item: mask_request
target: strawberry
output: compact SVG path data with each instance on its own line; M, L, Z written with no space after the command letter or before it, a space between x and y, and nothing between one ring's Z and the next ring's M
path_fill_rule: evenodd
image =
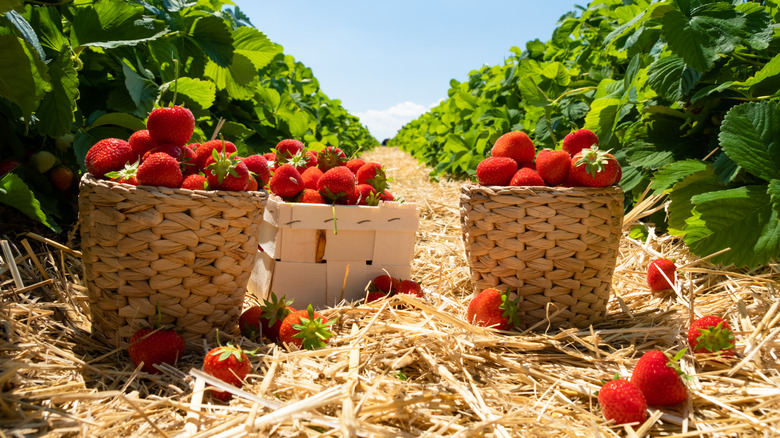
M209 188L213 190L244 191L252 178L246 166L236 152L228 153L224 149L219 152L215 150L212 151L212 157L206 161L204 172L208 182Z
M159 152L150 155L139 166L135 177L140 185L160 186L172 188L176 188L180 185L182 178L179 162L168 154L163 152Z
M345 201L354 195L356 188L356 177L349 169L344 166L337 166L326 171L319 180L317 189L326 200L334 202L340 202Z
M266 185L270 179L270 167L266 158L258 154L253 154L242 159L248 170L253 174L254 178L258 180L258 184Z
M317 167L310 167L303 171L301 174L305 188L317 190L319 180L324 173Z
M279 330L279 340L284 344L291 344L309 350L313 350L319 348L324 347L329 340L334 334L331 328L336 320L329 320L313 310L313 308L310 304L306 310L299 310L291 313L284 319Z
M134 162L125 164L124 168L118 171L110 172L106 173L105 177L117 182L125 184L135 185L139 185L137 178L137 172L141 161L142 160L138 159Z
M358 169L363 165L367 163L362 159L358 158L354 158L346 162L346 167L350 169L353 173L357 174Z
M56 162L56 158L54 154L48 151L38 151L30 156L30 162L37 171L42 174L47 172L55 166Z
M526 167L518 170L513 176L508 185L511 186L546 186L545 182L537 172L532 169Z
M304 188L303 180L300 173L291 165L285 164L277 168L270 179L269 186L271 192L283 198L295 198Z
M369 291L380 291L391 295L396 292L401 281L398 279L389 275L383 274L375 277L371 282L369 286Z
M395 199L393 195L389 190L385 190L385 191L381 193L379 197L380 201L389 202L394 200Z
M2 177L8 173L12 171L21 164L17 161L12 159L6 159L8 160L4 160L0 161L0 177Z
M683 349L673 357L658 350L653 350L646 353L640 358L634 369L630 381L642 391L648 405L663 406L670 406L679 404L688 398L688 390L683 381L684 376L677 363L687 350Z
M617 424L637 423L643 424L647 417L647 403L641 390L629 381L622 379L617 379L605 383L598 392L598 399L604 418Z
M494 288L489 288L482 291L471 300L467 309L466 318L468 322L480 326L493 328L501 330L508 330L513 328L517 323L517 304L509 299L509 290L503 293Z
M358 184L356 188L354 203L352 199L349 201L350 205L360 205L377 206L380 200L380 196L378 191L370 184Z
M197 159L195 150L188 145L180 148L181 154L180 159L179 157L181 171L184 177L197 173L200 170L197 168L196 159ZM193 146L197 147L197 144L193 144Z
M267 152L262 155L269 163L277 161L276 160L276 154L272 152Z
M138 156L142 156L148 151L152 149L156 146L156 143L152 140L148 130L140 130L135 132L129 137L128 141L129 145Z
M212 140L200 144L195 151L196 153L195 163L199 171L204 171L207 160L213 156L213 151L221 152L224 148L228 153L237 152L236 145L229 141L219 140Z
M518 165L520 163L533 161L536 154L535 146L532 141L525 132L519 131L513 131L501 135L495 142L491 150L491 156L496 157L507 157L513 159Z
M396 294L407 294L415 296L419 298L424 298L424 294L421 287L420 283L410 279L405 280L401 281L398 285Z
M390 295L388 293L381 291L377 290L379 291L372 291L368 292L368 293L365 300L365 304L371 303L372 302L381 300L386 298Z
M301 141L294 139L284 139L277 143L275 150L276 159L278 160L280 164L287 163L293 157L298 154L302 152L305 146Z
M248 192L252 192L260 190L259 189L258 181L253 177L252 178L250 173L250 179L249 177L248 182L244 190Z
M189 141L193 134L195 125L195 119L192 113L189 109L177 105L169 107L157 108L152 110L147 119L147 129L152 140L157 144L173 144L179 146L183 146Z
M129 355L135 367L138 367L141 362L144 362L141 371L152 374L158 374L161 372L154 365L163 363L171 365L176 365L177 361L182 357L185 351L185 342L181 334L173 330L167 329L142 328L136 331L129 340L129 345L128 349Z
M565 181L568 176L571 164L571 157L565 150L559 150L543 149L536 155L536 171L548 186L556 186Z
M479 163L476 169L476 175L480 184L487 186L507 186L516 172L518 168L517 162L511 158L505 157L487 157Z
M264 337L274 342L278 342L279 330L284 319L291 313L296 310L291 306L294 300L288 300L283 295L280 301L275 294L271 293L269 299L264 300L260 305L249 307L239 318L239 328L243 336L254 341Z
M205 176L198 173L189 175L182 180L180 187L181 188L192 190L207 190L207 180Z
M161 152L166 153L174 158L180 162L183 155L183 147L173 144L168 144L160 144L154 147L146 152L142 155L142 161L146 159L150 155L154 153Z
M598 136L593 132L584 128L582 128L567 135L562 142L562 149L567 152L572 158L582 150L594 146L598 146Z
M208 374L236 387L241 387L244 380L252 368L251 364L247 355L253 355L255 351L245 352L239 347L228 344L225 346L219 346L212 349L206 354L203 364L203 371ZM230 399L232 395L230 392L224 391L212 390L212 396L219 400L226 401Z
M337 147L332 146L328 146L317 153L318 167L324 172L332 168L345 165L348 160L345 153Z
M689 345L695 354L700 353L717 353L724 357L732 357L735 355L734 342L734 335L730 326L726 321L719 317L710 315L695 320L691 325L687 333Z
M127 142L123 140L115 138L108 138L99 141L92 146L87 153L85 163L87 172L96 178L103 178L106 173L120 170L124 167L126 163L135 161L138 157Z
M656 291L671 289L676 283L676 266L673 260L662 258L658 258L650 262L647 272L647 283L651 290Z
M49 178L55 188L60 191L65 191L69 189L72 185L74 176L74 171L67 167L60 166L53 169L49 174Z
M612 155L599 150L596 146L582 150L572 157L569 171L571 177L579 186L594 187L605 187L611 185L615 182L620 165Z
M358 184L368 184L374 187L380 193L388 188L386 173L382 165L375 162L370 162L365 164L357 171L356 176Z
M326 204L325 200L319 192L313 189L305 188L299 196L298 202L302 203L317 204Z

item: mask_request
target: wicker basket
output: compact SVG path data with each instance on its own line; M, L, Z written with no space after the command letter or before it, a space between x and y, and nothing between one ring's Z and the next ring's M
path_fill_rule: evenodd
M203 338L211 341L217 331L234 333L257 252L260 225L267 196L265 192L197 191L146 186L135 186L97 179L86 173L80 182L79 213L83 260L85 266L93 335L112 346L123 347L138 328L155 324L159 307L163 324L176 326L189 346L198 346Z
M519 187L503 187L468 184L461 187L460 206L462 231L475 293L487 288L508 289L519 294L520 330L536 326L542 329L568 324L581 328L604 319L618 249L623 216L623 191L617 186L603 188Z

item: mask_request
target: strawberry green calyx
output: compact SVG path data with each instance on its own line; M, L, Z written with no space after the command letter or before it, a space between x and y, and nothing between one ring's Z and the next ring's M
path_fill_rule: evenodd
M273 326L279 321L284 319L288 313L287 309L292 306L294 299L287 300L284 295L279 299L275 294L271 293L270 296L270 300L266 300L260 305L262 312L260 317L267 320L269 326Z
M315 316L313 306L310 304L307 309L308 317L300 317L299 324L293 324L291 327L299 331L293 337L302 339L302 347L309 350L317 349L326 346L326 340L331 338L333 334L330 327L335 323L335 319L325 322L321 316Z
M512 327L516 327L520 324L518 310L519 299L520 299L519 295L513 300L510 299L510 290L507 286L506 292L502 294L501 299L502 302L499 308L503 310L502 316L508 320Z
M106 173L105 177L118 181L128 181L132 179L136 178L137 171L141 161L140 157L133 163L126 163L123 169L116 171Z
M233 356L237 362L242 362L243 360L242 354L249 356L255 356L257 349L249 351L242 350L239 346L233 346L230 342L224 346L212 350L207 354L214 356L218 356L218 361L224 361L228 359Z
M574 164L577 166L585 165L585 171L594 178L596 177L598 173L604 171L608 163L608 155L609 151L600 151L596 145L582 150L582 157Z
M240 161L237 152L228 153L225 148L224 141L223 139L223 147L221 151L217 151L217 149L212 150L212 157L215 161L209 164L206 168L212 172L217 178L219 184L222 184L223 182L229 175L238 178L239 176L235 169Z
M667 352L663 353L667 357L668 361L666 365L670 368L672 368L682 379L684 383L687 380L691 380L692 377L688 375L680 368L679 363L680 359L684 356L687 351L687 348L683 348L683 349L679 351L673 356Z
M700 335L696 338L696 346L697 350L703 348L710 352L717 352L734 348L734 336L732 331L724 327L722 322L719 322L716 327L699 328Z

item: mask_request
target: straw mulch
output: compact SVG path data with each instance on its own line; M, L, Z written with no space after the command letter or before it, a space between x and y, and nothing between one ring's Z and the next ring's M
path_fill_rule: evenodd
M606 322L586 330L537 328L537 332L499 332L473 327L463 320L472 291L459 226L458 198L460 182L429 182L428 171L397 149L379 148L366 155L388 166L395 193L421 206L421 221L412 273L428 293L428 299L395 298L366 305L349 302L323 312L328 318L337 318L336 335L325 350L293 351L274 345L255 344L243 338L222 336L222 342L240 342L245 349L257 349L252 372L228 404L214 401L203 388L210 382L200 371L203 355L213 344L188 352L176 368L166 366L162 375L147 375L134 369L125 351L112 349L91 340L85 291L77 235L72 242L54 242L29 233L2 236L7 251L14 254L18 277L9 264L0 265L2 334L0 340L0 436L38 437L165 436L171 437L310 436L498 436L780 436L780 374L776 359L780 349L780 263L751 270L722 269L690 255L677 239L652 232L645 242L623 236ZM601 382L617 374L627 379L640 356L650 350L676 351L687 346L685 331L690 318L708 314L722 315L736 330L737 359L725 362L695 360L689 353L681 362L689 376L690 401L674 408L654 409L645 424L632 427L612 425L603 420L595 394ZM678 260L681 287L663 295L651 295L643 281L648 261L661 255ZM639 213L658 205L649 202L627 216L626 230Z

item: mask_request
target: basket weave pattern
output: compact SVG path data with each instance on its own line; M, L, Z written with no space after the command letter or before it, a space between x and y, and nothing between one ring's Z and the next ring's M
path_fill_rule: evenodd
M93 334L111 345L122 347L138 328L156 325L159 306L162 324L176 326L188 345L198 345L203 337L212 341L217 330L231 333L235 331L257 251L259 228L266 199L266 192L197 191L146 186L135 186L97 179L86 173L80 183L79 208L83 259L85 266Z
M623 217L623 191L617 186L603 188L517 187L500 187L468 184L461 187L460 206L462 231L474 289L478 292L487 288L508 289L519 294L520 329L526 329L544 320L543 328L568 323L580 327L603 320L610 291L612 274L615 266Z

